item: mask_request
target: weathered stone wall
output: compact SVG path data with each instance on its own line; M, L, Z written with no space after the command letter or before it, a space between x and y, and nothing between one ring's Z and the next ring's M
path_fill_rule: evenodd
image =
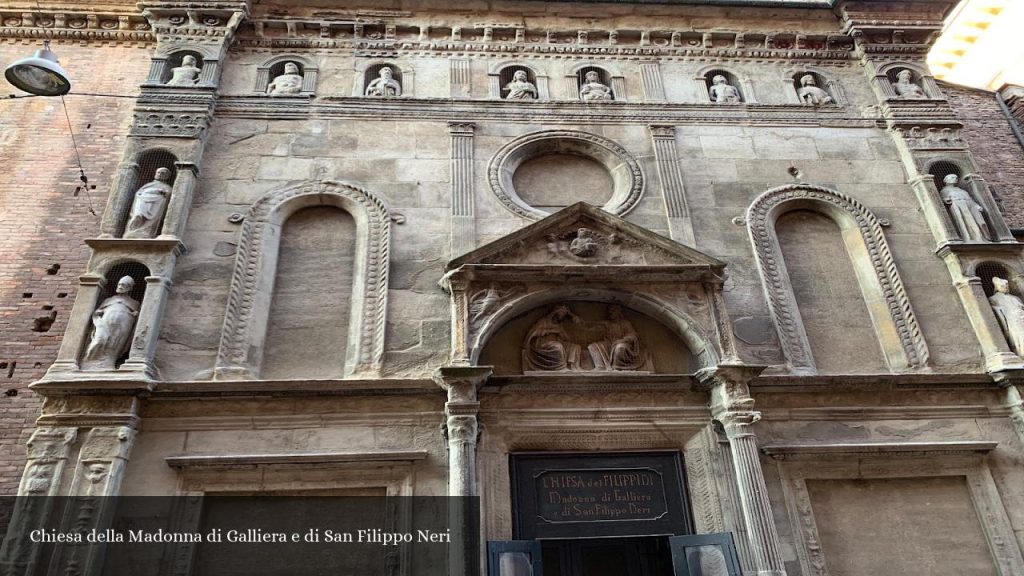
M90 250L81 240L96 235L111 181L121 155L138 86L148 70L148 44L105 46L56 41L52 46L71 75L76 94L64 97L89 185L81 183L68 121L59 99L34 97L8 99L6 94L18 92L4 81L0 109L0 154L3 166L0 176L0 312L0 494L15 493L24 465L25 444L42 402L26 386L43 375L55 357L78 286L78 275L82 272ZM31 55L39 45L0 40L0 63L6 64ZM120 95L126 98L93 97L87 93Z

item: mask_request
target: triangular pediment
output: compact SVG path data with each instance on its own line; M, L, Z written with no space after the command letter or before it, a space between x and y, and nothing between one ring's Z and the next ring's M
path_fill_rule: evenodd
M549 266L632 266L669 267L690 266L703 268L720 269L726 265L720 260L622 219L594 206L581 202L565 208L543 219L465 254L449 262L447 269L454 270L464 265Z

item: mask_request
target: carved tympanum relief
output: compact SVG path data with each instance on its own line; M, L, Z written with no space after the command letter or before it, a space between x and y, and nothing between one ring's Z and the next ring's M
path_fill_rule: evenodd
M990 241L991 235L984 214L984 208L973 198L969 192L958 186L959 178L956 174L949 174L942 179L945 185L940 192L940 196L948 208L954 223L962 239L969 242L981 242Z
M1024 354L1024 302L1018 297L1010 292L1008 280L994 276L992 281L995 292L989 297L989 301L1009 344L1011 349L1018 355Z
M402 92L402 88L400 83L394 79L394 72L390 67L384 66L378 72L378 77L369 83L364 94L368 96L386 97L391 96L401 96Z
M568 306L558 305L534 323L528 332L522 348L523 373L555 371L651 371L651 358L631 322L624 317L621 306L610 304L607 308L607 319L603 321L587 321L574 314Z
M806 74L800 77L800 87L797 92L802 103L817 106L835 103L833 99L824 89L817 86L814 76L810 74Z
M284 72L280 75L274 78L267 86L267 94L274 96L287 96L299 94L302 90L303 82L303 76L297 63L292 62L287 62L284 66Z
M92 315L93 331L82 361L82 370L114 370L119 359L127 352L140 307L140 303L128 295L133 291L135 282L131 276L124 276L118 282L115 295L104 300Z
M199 77L201 70L197 65L197 59L191 55L185 55L182 59L181 65L171 69L171 77L166 84L168 86L195 86L198 82Z
M153 181L144 185L137 190L130 210L123 238L136 239L150 239L158 235L172 189L169 183L171 173L168 168L162 167L156 170Z
M719 74L714 76L712 80L712 85L709 89L709 94L712 102L719 103L738 103L742 101L739 90L734 86L729 83L727 78L723 75Z
M921 86L913 82L913 73L909 70L904 69L897 73L897 81L892 84L895 91L899 98L906 99L921 99L928 98Z
M604 100L613 100L612 89L600 81L600 75L595 71L591 70L586 73L584 77L584 83L580 90L580 98L585 101Z
M504 99L511 100L532 100L538 98L538 92L536 86L528 80L528 75L526 71L522 70L518 70L514 72L512 80L503 89L508 92Z

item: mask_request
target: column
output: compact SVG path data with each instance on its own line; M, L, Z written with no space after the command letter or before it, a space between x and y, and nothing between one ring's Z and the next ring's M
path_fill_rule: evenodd
M478 510L470 497L479 496L476 475L476 451L479 428L477 416L480 404L477 398L477 392L493 371L490 366L456 367L450 366L437 369L434 380L446 390L448 399L445 405L446 421L445 425L448 447L448 495L452 498L449 504L452 543L449 549L449 576L462 576L473 573L472 568L480 562L481 554Z
M450 60L450 97L455 98L469 98L471 95L471 82L470 61L465 58L454 58Z
M935 187L934 178L930 173L913 178L910 182L923 209L923 213L936 241L939 246L952 242L961 241L958 233L954 228L950 216Z
M983 206L986 212L994 242L1016 242L1015 238L1003 220L1000 207L995 202L987 183L980 175L971 173L964 176L963 181L966 187Z
M128 359L119 369L142 372L152 378L156 378L156 371L152 364L158 342L164 309L170 292L171 280L158 276L149 276L145 278L147 285L137 319Z
M644 90L644 99L647 101L665 101L664 87L658 63L640 63L642 83Z
M474 198L473 197L474 160L473 139L475 124L463 122L448 122L451 144L451 186L452 190L451 255L453 259L476 248Z
M161 232L158 238L163 239L179 239L183 237L197 180L198 166L191 162L175 162L177 173L173 186Z
M1019 385L1014 384L1007 387L1007 402L1011 412L1010 418L1018 437L1023 444L1024 442L1024 400L1020 392Z
M100 237L109 238L120 236L122 223L126 220L127 213L132 200L135 189L138 185L140 166L133 161L125 160L118 168L111 190L109 199L101 221L101 232Z
M658 172L661 183L666 213L668 220L670 237L677 242L691 246L695 245L695 240L691 221L687 206L681 170L679 164L674 126L660 125L653 125L649 127L653 141Z
M749 394L748 383L766 367L740 364L723 364L716 367L703 369L697 373L697 378L710 392L712 417L722 425L729 441L734 476L740 499L739 504L746 527L750 557L753 565L747 567L750 573L762 576L786 576L780 550L779 541L760 461L756 437L753 431L753 425L760 420L760 413L752 409L754 402Z
M80 287L73 306L56 360L49 368L44 379L48 379L62 373L68 373L77 370L78 359L85 346L91 330L91 317L98 304L106 283L104 276L93 274L85 274L79 278Z

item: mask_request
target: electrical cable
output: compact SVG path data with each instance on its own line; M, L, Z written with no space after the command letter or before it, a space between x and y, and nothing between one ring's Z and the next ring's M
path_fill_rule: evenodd
M67 119L69 131L75 153L80 174L79 178L83 184L83 188L85 192L88 205L88 212L94 216L98 216L93 206L89 189L89 180L85 173L74 132L72 124L65 101L62 95L61 100L66 119Z

